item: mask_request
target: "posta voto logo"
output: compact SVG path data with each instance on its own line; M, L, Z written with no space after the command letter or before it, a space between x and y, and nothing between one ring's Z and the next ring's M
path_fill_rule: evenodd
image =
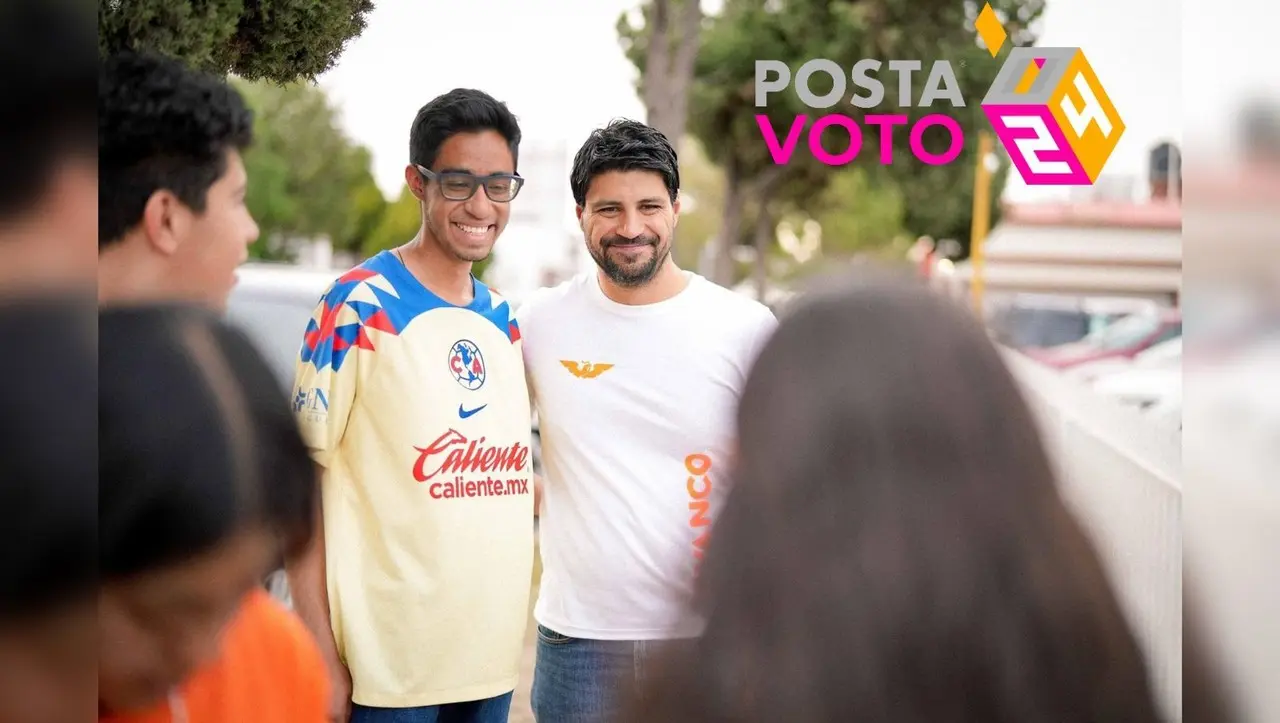
M1082 50L1074 47L1041 48L1033 47L1013 47L981 105L996 134L1026 185L1091 185L1096 181L1124 132L1124 123ZM977 17L975 28L994 58L1007 40L1007 33L988 3Z
M980 105L1027 185L1091 185L1098 177L1124 131L1124 124L1080 48L1036 48L1014 47ZM944 59L927 64L915 59L861 59L848 69L831 59L809 59L798 68L793 81L790 65L777 59L755 61L755 107L766 108L771 95L791 88L801 102L812 110L827 111L843 102L866 111L880 106L895 89L899 108L931 108L942 102L956 108L966 107L952 64ZM871 113L863 115L860 124L845 113L829 112L811 121L808 115L796 115L784 134L767 113L754 116L774 164L788 165L806 135L809 154L826 165L841 166L855 161L865 146L875 144L863 127L879 129L878 160L885 165L894 163L894 127L905 125L912 157L927 165L949 164L959 157L965 142L963 129L955 119L941 113L926 113L912 124L905 113ZM1009 35L988 3L975 19L975 28L993 58L1000 52ZM835 126L848 134L848 145L834 153L823 146L823 132ZM934 126L947 134L946 150L932 153L923 143L924 132ZM831 90L820 95L809 87L814 74L831 78ZM897 83L889 86L878 76L886 68L897 75ZM923 88L917 97L913 77L918 71L924 79ZM850 82L865 94L847 92Z

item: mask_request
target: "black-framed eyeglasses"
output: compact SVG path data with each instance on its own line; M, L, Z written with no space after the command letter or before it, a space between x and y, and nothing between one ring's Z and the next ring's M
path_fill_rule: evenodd
M507 203L514 199L520 191L525 179L515 174L494 174L480 177L470 173L456 171L434 172L420 165L414 165L426 179L436 180L445 199L453 201L468 201L480 186L484 187L487 198L496 203Z

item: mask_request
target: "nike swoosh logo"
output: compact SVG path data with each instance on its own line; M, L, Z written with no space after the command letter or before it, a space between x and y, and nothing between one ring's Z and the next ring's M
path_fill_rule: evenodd
M463 419L469 418L487 407L487 404L471 410L466 410L463 405L460 404L458 412L459 416Z

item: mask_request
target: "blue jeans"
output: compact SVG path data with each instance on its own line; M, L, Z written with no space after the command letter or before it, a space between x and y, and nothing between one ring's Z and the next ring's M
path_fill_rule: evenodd
M382 708L370 707L353 704L349 723L508 723L512 694L508 693L497 697L477 701L410 708Z
M611 723L619 717L624 696L642 680L646 664L653 654L668 643L664 641L607 641L573 638L539 625L535 668L532 685L531 703L535 719L538 723Z

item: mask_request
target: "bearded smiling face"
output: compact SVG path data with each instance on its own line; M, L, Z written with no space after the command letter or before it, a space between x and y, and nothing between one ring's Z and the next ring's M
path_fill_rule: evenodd
M603 173L592 179L587 189L585 204L579 208L579 218L590 254L607 278L619 286L632 288L644 285L655 277L669 256L679 205L672 202L662 175L650 170L616 170Z

